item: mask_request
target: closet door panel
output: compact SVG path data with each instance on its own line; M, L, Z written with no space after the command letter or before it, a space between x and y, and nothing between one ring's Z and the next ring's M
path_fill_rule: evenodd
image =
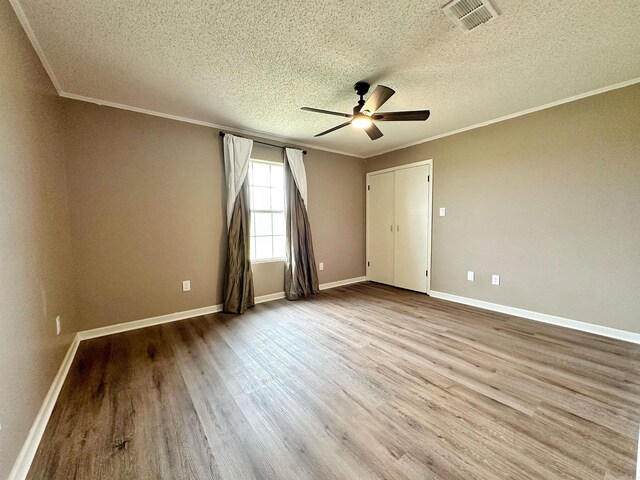
M394 172L374 175L370 176L368 195L368 221L369 227L368 238L369 246L367 275L369 280L392 285L394 281L394 234L393 230L394 220Z
M422 292L427 292L428 244L428 178L431 168L427 165L395 170L395 202L394 275L394 285L399 287Z

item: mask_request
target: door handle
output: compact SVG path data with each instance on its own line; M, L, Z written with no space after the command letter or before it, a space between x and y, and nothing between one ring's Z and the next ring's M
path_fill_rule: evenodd
M399 225L397 225L397 232L399 232Z
M393 225L390 226L390 231L393 232Z

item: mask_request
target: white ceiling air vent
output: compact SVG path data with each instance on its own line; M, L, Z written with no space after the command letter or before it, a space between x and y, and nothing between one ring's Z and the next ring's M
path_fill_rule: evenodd
M470 31L483 24L497 18L498 14L493 5L487 0L453 0L441 8L463 31Z

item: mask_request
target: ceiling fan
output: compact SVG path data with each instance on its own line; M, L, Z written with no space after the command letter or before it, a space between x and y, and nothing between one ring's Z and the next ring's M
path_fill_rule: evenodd
M404 111L400 112L386 112L376 113L379 108L394 95L395 91L389 87L378 85L366 101L362 98L369 92L370 85L365 82L359 82L354 85L355 93L361 98L353 109L353 114L349 114L320 109L309 107L302 107L302 110L313 112L345 117L351 120L324 131L314 136L319 137L344 127L350 124L356 128L364 129L372 141L384 136L383 134L373 121L424 121L428 119L430 114L429 110Z

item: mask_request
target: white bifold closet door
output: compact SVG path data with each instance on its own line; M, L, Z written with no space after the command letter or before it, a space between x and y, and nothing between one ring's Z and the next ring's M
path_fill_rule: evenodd
M371 175L369 179L368 196L368 264L367 275L370 280L422 292L427 292L429 224L429 188L430 164L411 167L405 167L389 172Z
M369 216L369 248L370 254L368 273L369 279L382 283L389 284L394 283L394 202L394 191L395 187L394 172L390 172L371 176L369 184L369 210L376 213Z
M423 292L427 292L428 242L428 165L414 167L395 170L395 219L396 229L394 241L394 285L399 287Z

